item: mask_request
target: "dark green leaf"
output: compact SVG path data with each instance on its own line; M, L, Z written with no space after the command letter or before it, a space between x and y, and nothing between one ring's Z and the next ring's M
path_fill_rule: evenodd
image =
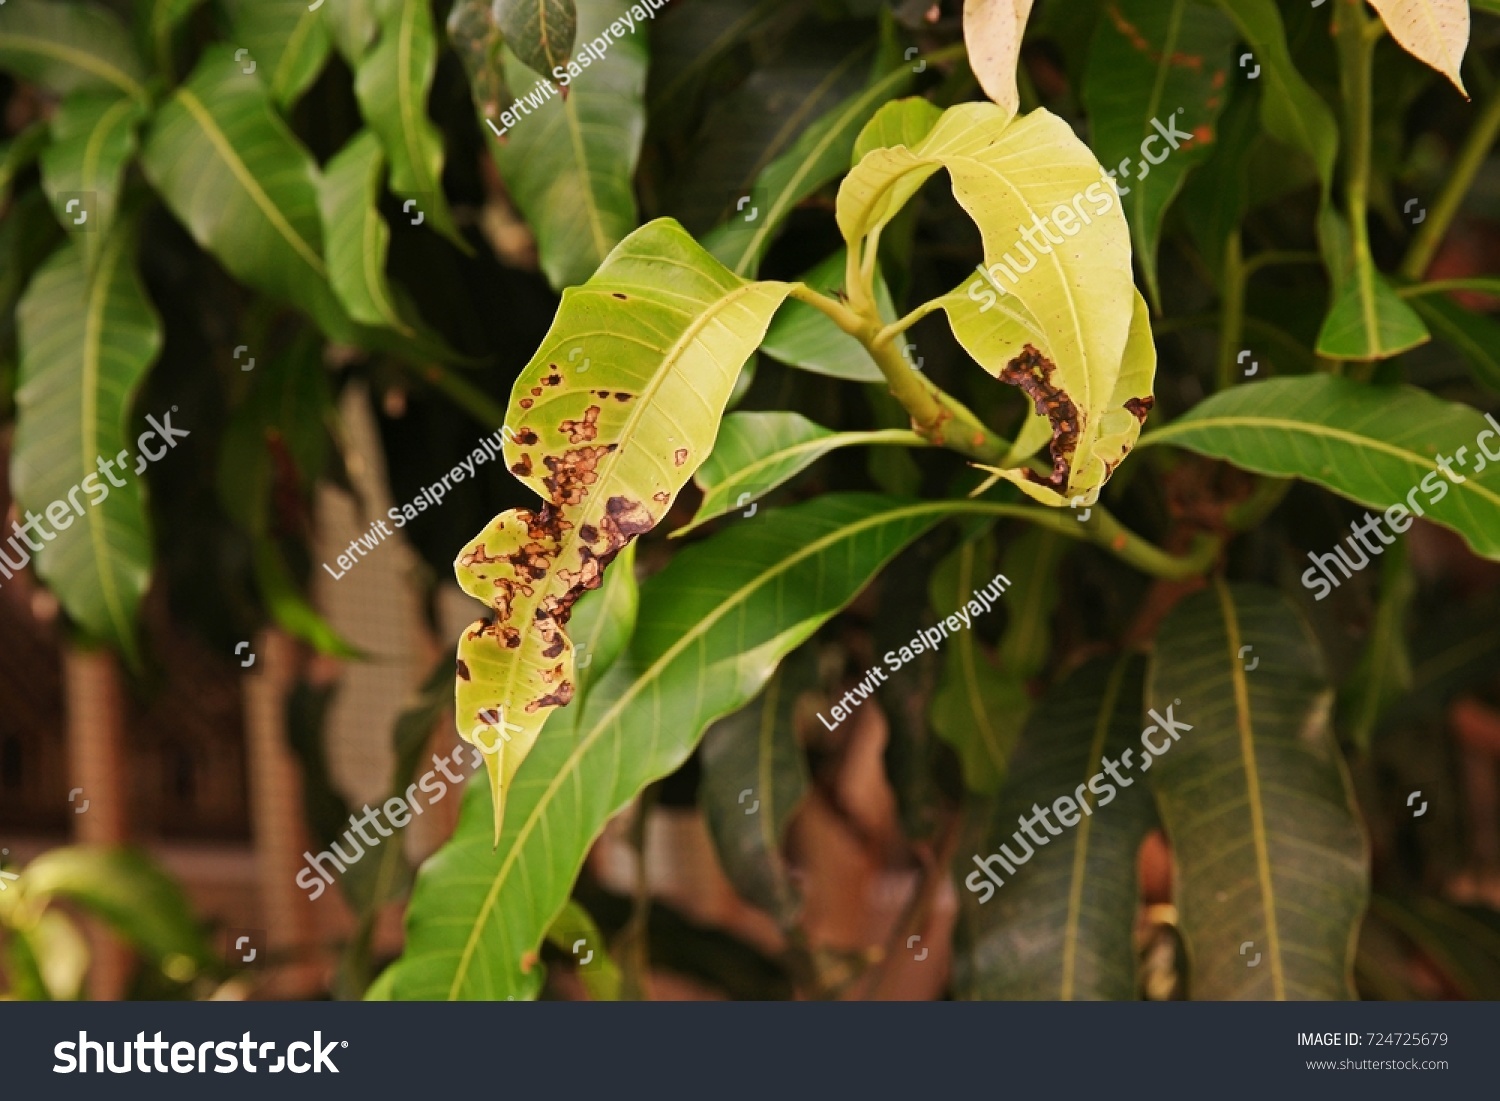
M113 222L126 169L137 152L137 126L148 113L140 102L111 92L82 91L72 94L59 107L52 121L52 142L41 156L42 183L53 203L55 215L66 231L78 230L74 234L90 267L94 264Z
M577 26L577 17L574 0L495 0L494 9L496 22L504 36L506 44L526 66L544 76L553 76L554 67L564 66L572 53Z
M149 97L144 85L145 69L130 42L128 33L112 13L93 4L43 2L39 0L15 0L0 7L0 67L61 95L85 88L112 89L146 103Z
M256 76L268 86L273 101L283 110L289 109L316 79L331 51L331 39L323 12L310 8L305 0L225 0L230 18L230 41L248 52L241 60L241 69L253 62ZM331 0L330 6L342 6L351 0Z

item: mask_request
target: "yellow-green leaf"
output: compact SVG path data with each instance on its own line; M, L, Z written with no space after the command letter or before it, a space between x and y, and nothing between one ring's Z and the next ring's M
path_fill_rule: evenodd
M963 0L963 33L971 67L985 92L992 100L1013 115L1019 110L1017 75L1021 43L1033 0Z
M561 308L541 347L516 381L511 408L512 431L504 448L508 467L547 502L539 510L512 510L499 516L462 551L455 566L460 585L494 613L466 631L460 643L456 714L461 735L484 751L494 796L497 840L508 786L554 708L569 703L575 691L573 645L564 631L576 599L600 584L604 569L628 542L655 526L712 448L719 422L742 364L758 345L789 284L744 282L723 267L671 220L657 220L625 238L586 285L565 291Z

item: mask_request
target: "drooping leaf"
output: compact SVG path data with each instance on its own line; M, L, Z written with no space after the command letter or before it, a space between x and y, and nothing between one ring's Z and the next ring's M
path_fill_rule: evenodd
M826 454L841 447L882 444L924 447L927 442L911 431L898 429L835 433L794 412L744 412L725 417L711 455L697 473L696 482L703 491L703 501L691 522L671 534L677 538L728 512L741 509L786 482Z
M645 126L646 34L640 30L612 42L602 58L573 74L580 61L571 61L566 84L536 77L517 60L506 58L506 83L518 97L509 114L485 121L489 147L517 204L537 238L541 266L554 290L576 285L589 278L617 244L636 228L638 219L633 183ZM591 40L630 8L630 0L583 0L579 7L579 40Z
M954 861L955 878L962 882L955 975L961 996L980 999L1129 1000L1136 997L1135 957L1130 930L1137 910L1136 852L1154 818L1150 798L1138 775L1120 769L1127 783L1113 783L1104 762L1115 764L1131 746L1139 749L1144 661L1135 655L1093 659L1047 694L1027 721L1004 793L992 805L973 848L961 846ZM1042 832L1034 808L1044 806L1056 814L1062 833ZM1011 874L999 860L1031 853ZM1033 838L1017 824L1022 818L1032 821ZM985 873L986 859L1000 886Z
M378 135L390 161L390 189L403 199L412 200L425 221L466 252L470 250L454 223L442 185L444 154L442 136L427 114L427 101L436 66L438 48L431 4L426 0L392 0L378 7L379 36L374 46L360 57L354 87L366 125Z
M1017 78L1021 45L1033 0L963 0L963 33L971 67L986 95L1010 115L1015 115L1019 109Z
M490 0L458 0L450 11L446 28L449 43L459 55L468 76L471 96L482 118L494 118L512 97L505 83L501 57L504 41L494 18L494 9Z
M545 77L552 77L554 67L564 66L572 53L577 26L577 15L573 0L496 0L494 7L496 21L504 36L506 44L526 66Z
M1212 396L1179 419L1150 433L1142 444L1171 443L1266 475L1301 477L1366 506L1389 511L1394 505L1458 532L1480 556L1500 560L1500 465L1481 452L1500 432L1473 408L1445 401L1411 386L1372 386L1339 377L1320 375L1244 384ZM1437 459L1445 460L1456 476L1448 478ZM1391 527L1404 531L1399 513Z
M1160 312L1160 293L1156 262L1164 216L1192 170L1210 156L1215 145L1217 124L1227 99L1230 56L1236 36L1235 28L1221 12L1191 0L1118 0L1108 6L1093 41L1083 95L1090 117L1093 149L1105 165L1113 169L1150 298Z
M349 322L328 285L317 200L319 173L312 158L278 116L261 81L244 75L227 47L215 47L206 52L190 79L159 109L143 148L142 167L164 201L197 241L233 275L253 287L308 312L330 335L350 343Z
M562 951L571 955L577 968L579 976L592 1001L617 1001L621 999L622 979L620 969L608 952L603 935L592 918L580 904L570 899L548 929L547 940Z
M1023 467L1000 472L1033 498L1049 504L1092 503L1109 474L1129 450L1150 405L1155 358L1145 307L1133 285L1128 228L1117 197L1094 157L1065 122L1043 110L1015 120L993 104L967 103L949 109L916 147L897 146L868 153L844 180L837 199L838 224L850 249L881 230L930 176L946 168L957 199L981 229L987 275L976 274L941 301L959 342L987 372L1021 389L1054 424L1053 473L1045 480ZM1035 238L1055 218L1058 248ZM1020 269L1014 275L1001 259Z
M759 350L788 365L832 377L861 382L884 382L880 369L861 341L837 327L827 315L807 304L788 300L777 313ZM801 277L799 281L825 295L842 292L846 271L846 252L841 249ZM874 280L877 308L883 320L889 323L897 318L885 280L877 267Z
M773 915L784 928L792 925L801 902L782 851L787 826L809 786L808 768L794 728L796 703L801 690L814 684L816 663L793 661L782 665L753 704L713 724L704 736L699 801L723 869L743 899Z
M130 41L128 33L112 12L93 4L43 2L39 0L14 0L0 7L0 67L62 96L81 89L112 89L145 103L150 100L144 84L146 72Z
M37 552L36 567L72 618L91 637L109 642L134 663L137 653L135 617L152 569L151 539L142 480L146 457L137 455L131 425L132 399L162 346L161 324L134 270L135 226L120 220L107 237L91 272L78 243L65 243L36 274L18 307L20 368L11 481L19 506L43 516L54 537Z
M878 496L826 496L731 527L702 543L685 548L640 589L640 619L626 654L592 690L583 708L564 708L534 748L510 792L499 847L491 841L493 814L488 784L470 784L454 840L423 866L409 911L407 948L393 983L396 998L495 998L535 996L542 978L528 960L568 897L588 849L607 821L651 781L673 771L686 759L709 723L744 706L759 692L779 661L857 594L886 561L953 507L950 502L902 502Z
M1157 745L1172 735L1171 750L1156 758L1148 776L1173 853L1175 898L1188 960L1188 991L1193 999L1344 999L1353 997L1352 968L1357 933L1369 892L1367 847L1348 774L1329 724L1332 700L1320 649L1294 608L1280 592L1219 582L1179 603L1159 629L1145 690Z
M658 220L625 238L586 285L569 291L541 347L517 379L512 400L514 433L505 444L506 465L547 502L540 510L512 510L497 518L462 551L455 566L461 588L493 609L492 619L471 626L460 642L457 714L460 735L483 750L493 786L497 838L507 789L550 713L573 697L573 646L564 631L573 603L583 592L598 586L603 569L626 543L655 526L710 450L739 368L761 340L773 312L791 288L785 283L747 283L728 272L671 220Z
M1319 355L1338 360L1372 360L1388 358L1430 340L1430 336L1420 317L1396 292L1369 261L1356 263L1353 274L1340 289L1318 337L1317 350Z
M284 111L292 107L318 76L330 54L332 42L325 17L320 9L310 8L306 0L225 0L230 22L230 40L249 54L241 60L241 70L253 60L255 75L269 87L272 100ZM350 0L331 0L341 7Z
M214 956L197 924L190 905L175 881L147 856L133 850L92 846L71 846L51 849L28 864L18 884L28 898L42 904L53 898L65 899L106 920L130 945L157 962L179 957L200 968L210 965Z
M61 224L68 229L77 228L75 235L90 267L94 263L112 226L125 171L137 148L137 126L147 113L141 102L112 92L81 91L72 94L60 105L52 121L52 142L41 155L42 182ZM79 216L86 222L76 225Z
M1468 0L1369 0L1370 4L1379 14L1391 36L1406 51L1444 75L1468 98L1460 72L1470 33L1470 13Z
M771 243L795 207L847 170L858 136L882 106L908 89L912 78L911 65L899 56L892 57L882 50L868 85L848 98L804 131L791 148L766 167L756 179L754 192L760 211L753 221L742 215L715 230L704 239L704 245L739 276L753 276Z

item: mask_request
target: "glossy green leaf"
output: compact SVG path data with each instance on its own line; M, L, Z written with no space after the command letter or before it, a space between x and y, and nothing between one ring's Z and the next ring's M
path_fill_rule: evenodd
M85 846L71 846L49 850L29 863L17 884L30 900L66 899L110 923L132 947L158 962L179 956L199 967L207 966L214 957L194 917L192 909L176 882L152 860L135 850Z
M1222 580L1179 603L1158 630L1145 692L1157 743L1172 735L1171 749L1155 759L1148 776L1173 853L1175 898L1188 961L1188 990L1193 999L1344 999L1353 997L1352 968L1357 935L1369 890L1368 851L1351 783L1330 726L1332 696L1319 647L1295 609L1281 593L1255 586L1227 586Z
M0 7L0 68L63 95L82 89L112 89L145 103L149 97L144 85L145 70L130 41L128 33L112 12L94 4L44 2L40 0L14 0Z
M534 996L542 980L528 961L569 896L589 847L612 815L627 805L646 784L675 770L689 756L709 722L740 709L758 693L781 660L857 594L898 550L932 526L951 506L946 502L910 503L871 495L828 496L733 526L702 543L684 548L640 589L640 618L627 653L590 693L583 709L565 708L532 751L509 793L500 845L493 845L490 787L470 784L454 840L423 866L408 914L407 947L393 983L396 998L483 999Z
M579 977L592 1001L617 1001L621 999L622 979L620 969L608 952L603 934L584 908L570 899L547 931L547 941L573 958Z
M1118 0L1101 20L1091 48L1083 96L1089 115L1093 149L1103 163L1114 169L1133 240L1151 300L1160 313L1161 304L1156 259L1165 215L1192 170L1210 156L1216 141L1216 128L1227 98L1231 54L1238 32L1221 12L1191 0Z
M1420 317L1367 261L1356 265L1353 274L1338 292L1318 337L1316 349L1319 355L1338 360L1371 360L1388 358L1430 340L1430 336Z
M564 66L572 53L577 29L577 14L573 0L495 0L494 9L496 22L504 36L506 44L526 66L544 76L552 76L554 67Z
M328 286L317 201L319 173L311 156L279 118L261 81L243 73L227 47L215 47L205 54L189 81L158 111L145 144L141 164L159 194L200 245L215 256L231 274L251 286L308 312L332 335L351 340L348 321Z
M892 58L882 53L867 88L849 97L803 132L791 148L766 167L755 180L754 195L758 212L752 221L744 211L704 239L705 246L740 276L753 276L774 238L796 206L848 170L857 137L881 106L906 91L912 80L911 64L898 57Z
M605 565L631 540L655 526L709 452L740 367L758 345L776 308L791 288L785 283L746 283L725 270L674 222L659 219L626 238L583 288L570 288L543 344L516 381L510 413L514 431L505 444L506 465L547 502L542 510L511 510L494 519L461 553L455 566L461 588L494 610L492 619L471 626L460 641L457 719L461 736L483 749L494 789L497 836L506 791L552 710L569 702L574 693L574 652L564 629L577 596L598 585Z
M794 925L801 895L793 883L783 851L786 830L809 785L808 767L795 733L796 706L801 690L814 683L816 663L794 661L782 665L753 704L713 724L704 736L701 757L702 776L698 799L723 870L741 897L775 917L784 928Z
M1130 1000L1136 997L1135 956L1131 933L1137 910L1136 853L1154 817L1146 785L1118 764L1126 751L1139 750L1144 660L1136 655L1094 659L1046 694L1030 717L1014 757L1012 773L972 846L960 846L954 862L954 877L963 882L957 938L956 984L967 999ZM1059 834L1055 836L1033 812L1039 806L1057 815ZM1010 873L995 857L1030 855ZM1112 763L1128 783L1112 784L1104 762ZM982 863L986 858L1000 885L987 876ZM1017 825L1027 819L1036 837Z
M1054 425L1053 472L1045 480L1025 467L998 471L1032 497L1047 504L1092 503L1110 472L1129 451L1150 404L1155 362L1147 312L1133 284L1128 227L1115 192L1094 157L1065 122L1043 110L1015 120L993 104L965 103L950 109L915 147L898 146L869 152L846 178L838 193L837 218L847 245L858 252L862 240L880 232L931 175L946 168L957 199L981 230L987 274L976 274L941 301L960 344L991 375L1021 388ZM1057 247L1037 237L1055 223Z
M284 111L292 107L318 76L330 55L332 42L322 10L310 9L306 0L225 0L230 22L229 37L236 47L245 49L248 55L240 60L242 69L253 61L256 76L268 86L273 101ZM332 0L337 4L349 0Z
M62 226L71 231L80 215L86 221L73 233L85 255L86 262L92 267L113 223L126 168L137 152L137 127L148 112L139 101L110 92L83 91L72 94L59 107L52 121L52 142L41 155L42 182Z
M646 33L640 30L612 42L603 57L569 77L567 85L537 78L516 59L506 58L506 79L518 102L497 120L485 120L490 149L513 196L536 237L542 270L555 290L576 285L589 278L620 241L638 226L633 183L645 127ZM579 40L590 41L630 8L630 0L584 0L579 6Z
M390 161L390 189L404 199L412 199L428 224L467 252L469 248L454 223L442 186L444 151L441 133L428 117L426 105L436 66L438 47L431 5L427 0L389 0L378 9L379 36L374 46L363 55L357 67L355 90L366 125L379 136Z
M878 366L860 341L837 327L827 315L805 303L788 300L778 312L761 346L761 351L788 365L820 374L852 381L881 383L884 379ZM801 277L799 281L826 295L842 293L846 272L846 252L841 249ZM877 308L883 321L896 321L896 312L884 279L877 268L875 282Z
M720 516L745 507L786 482L831 451L845 447L880 444L923 447L927 442L912 431L896 429L836 433L821 427L799 414L790 412L744 412L725 417L710 456L697 473L696 482L703 491L703 501L691 522L671 534L681 536Z
M1447 402L1411 386L1373 386L1338 377L1322 375L1246 384L1210 397L1181 418L1149 434L1142 443L1171 443L1266 475L1301 477L1364 505L1388 511L1394 504L1458 532L1480 556L1500 560L1500 461L1483 454L1487 446L1500 456L1500 428L1471 408ZM1449 479L1438 460L1444 460L1455 474Z
M1490 317L1468 310L1443 294L1410 298L1410 303L1427 327L1441 341L1457 351L1468 365L1475 380L1492 392L1500 393L1500 324Z
M20 377L16 397L18 414L10 480L20 507L47 517L46 526L54 535L37 553L36 568L72 618L89 636L109 642L134 662L136 613L152 569L151 540L142 479L146 456L137 457L130 427L133 398L162 345L159 319L133 268L135 226L122 220L108 236L91 273L78 244L66 244L37 272L19 306Z

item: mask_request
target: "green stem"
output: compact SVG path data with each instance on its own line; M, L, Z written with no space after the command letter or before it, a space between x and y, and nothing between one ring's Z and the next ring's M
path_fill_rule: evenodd
M1372 125L1372 63L1375 44L1384 26L1380 19L1369 20L1362 11L1364 0L1341 0L1334 19L1346 111L1346 200L1353 252L1355 278L1359 281L1366 333L1371 341L1378 330L1375 302L1375 268L1369 240L1368 203Z
M1500 133L1500 91L1490 96L1481 115L1470 132L1432 209L1413 240L1400 269L1401 274L1411 280L1418 280L1425 274L1485 159Z
M916 308L903 317L881 329L875 336L873 342L878 345L886 343L915 324L919 320L941 307L941 299L933 299Z
M1236 230L1229 235L1225 250L1223 277L1223 317L1221 325L1217 377L1217 390L1227 390L1233 383L1233 374L1236 361L1236 349L1241 341L1243 330L1245 287L1247 273L1242 254L1242 241L1240 232Z
M1428 282L1397 288L1397 294L1404 299L1416 298L1456 291L1473 291L1493 296L1500 295L1500 278L1490 277L1473 277Z

